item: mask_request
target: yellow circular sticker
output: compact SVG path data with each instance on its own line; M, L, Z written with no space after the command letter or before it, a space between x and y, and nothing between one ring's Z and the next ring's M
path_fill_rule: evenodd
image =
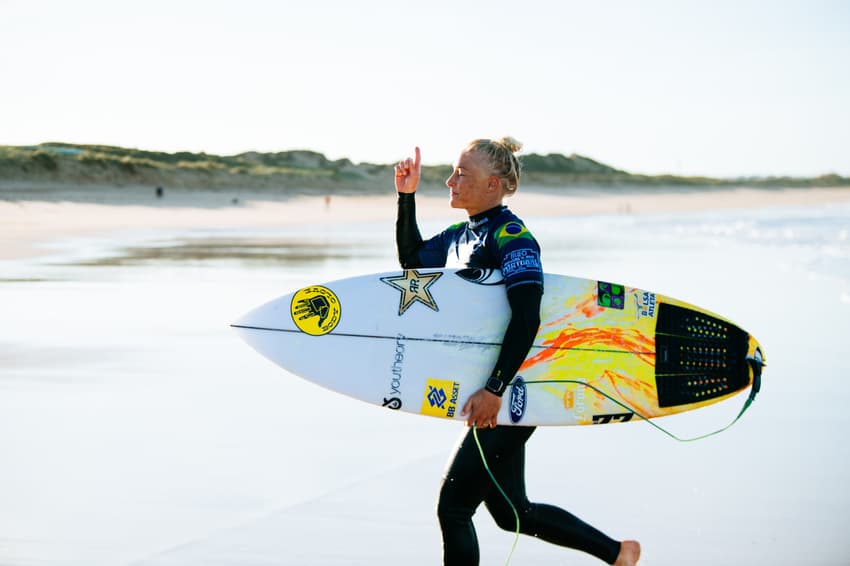
M294 322L301 331L314 336L324 335L332 331L340 321L341 313L341 307L337 296L328 288L321 286L312 286L301 289L294 294L291 303L291 315Z

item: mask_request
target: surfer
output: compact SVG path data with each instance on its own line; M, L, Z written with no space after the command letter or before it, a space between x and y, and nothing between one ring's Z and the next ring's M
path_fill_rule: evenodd
M536 428L517 426L495 426L503 394L527 355L539 326L543 279L539 245L521 220L503 204L503 199L516 193L521 168L515 154L522 146L514 138L506 137L499 140L478 139L470 143L461 153L446 184L450 190L450 206L468 211L469 220L451 226L427 240L422 238L416 220L414 196L421 176L421 152L415 147L415 157L401 161L394 167L398 204L396 238L400 265L406 269L425 267L468 267L501 269L512 314L496 364L489 379L468 400L462 410L469 427L459 443L442 482L437 510L443 541L444 566L473 566L479 564L479 549L472 517L482 501L501 529L516 530L515 512L491 481L483 464L473 433L475 426L486 462L518 513L520 532L559 545L584 551L617 566L633 566L641 555L639 542L614 540L563 509L549 505L530 502L526 496L524 475L525 444Z

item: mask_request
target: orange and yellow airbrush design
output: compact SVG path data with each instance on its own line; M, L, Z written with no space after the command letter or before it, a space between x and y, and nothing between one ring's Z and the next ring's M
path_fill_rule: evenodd
M530 387L535 383L550 395L549 399L573 414L577 424L589 424L601 415L628 417L634 412L650 417L665 416L717 402L720 398L684 406L659 407L655 378L655 316L640 317L633 306L643 295L643 291L626 287L627 304L625 309L606 308L597 304L596 288L590 285L581 292L565 293L568 298L561 304L552 304L544 308L537 349L526 359L519 372ZM658 295L658 300L690 306ZM613 401L597 391L601 391L620 402ZM547 312L558 314L547 317Z

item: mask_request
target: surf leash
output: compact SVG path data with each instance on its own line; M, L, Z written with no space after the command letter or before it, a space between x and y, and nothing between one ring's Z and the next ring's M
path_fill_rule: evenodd
M762 369L765 364L760 357L748 357L747 361L753 371L753 379L749 395L742 408L734 419L728 424L717 430L694 437L682 438L674 434L663 427L657 424L634 408L594 386L584 381L567 379L539 380L524 381L524 385L539 384L572 383L580 385L590 389L635 415L666 435L679 442L693 442L717 435L727 430L737 423L752 404L760 390Z
M507 502L511 509L514 515L516 523L515 536L514 541L509 554L505 562L505 566L509 565L515 550L517 546L520 534L520 521L517 509L509 497L503 489L495 477L489 466L482 446L477 433L477 428L474 424L471 429L484 467L493 483L499 492Z

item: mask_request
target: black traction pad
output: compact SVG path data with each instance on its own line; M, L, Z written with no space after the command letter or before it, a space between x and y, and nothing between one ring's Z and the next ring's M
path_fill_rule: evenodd
M655 376L660 408L685 405L723 396L747 387L750 379L749 368L746 360L749 338L747 333L733 324L700 312L678 306L660 303L656 329L656 359Z

